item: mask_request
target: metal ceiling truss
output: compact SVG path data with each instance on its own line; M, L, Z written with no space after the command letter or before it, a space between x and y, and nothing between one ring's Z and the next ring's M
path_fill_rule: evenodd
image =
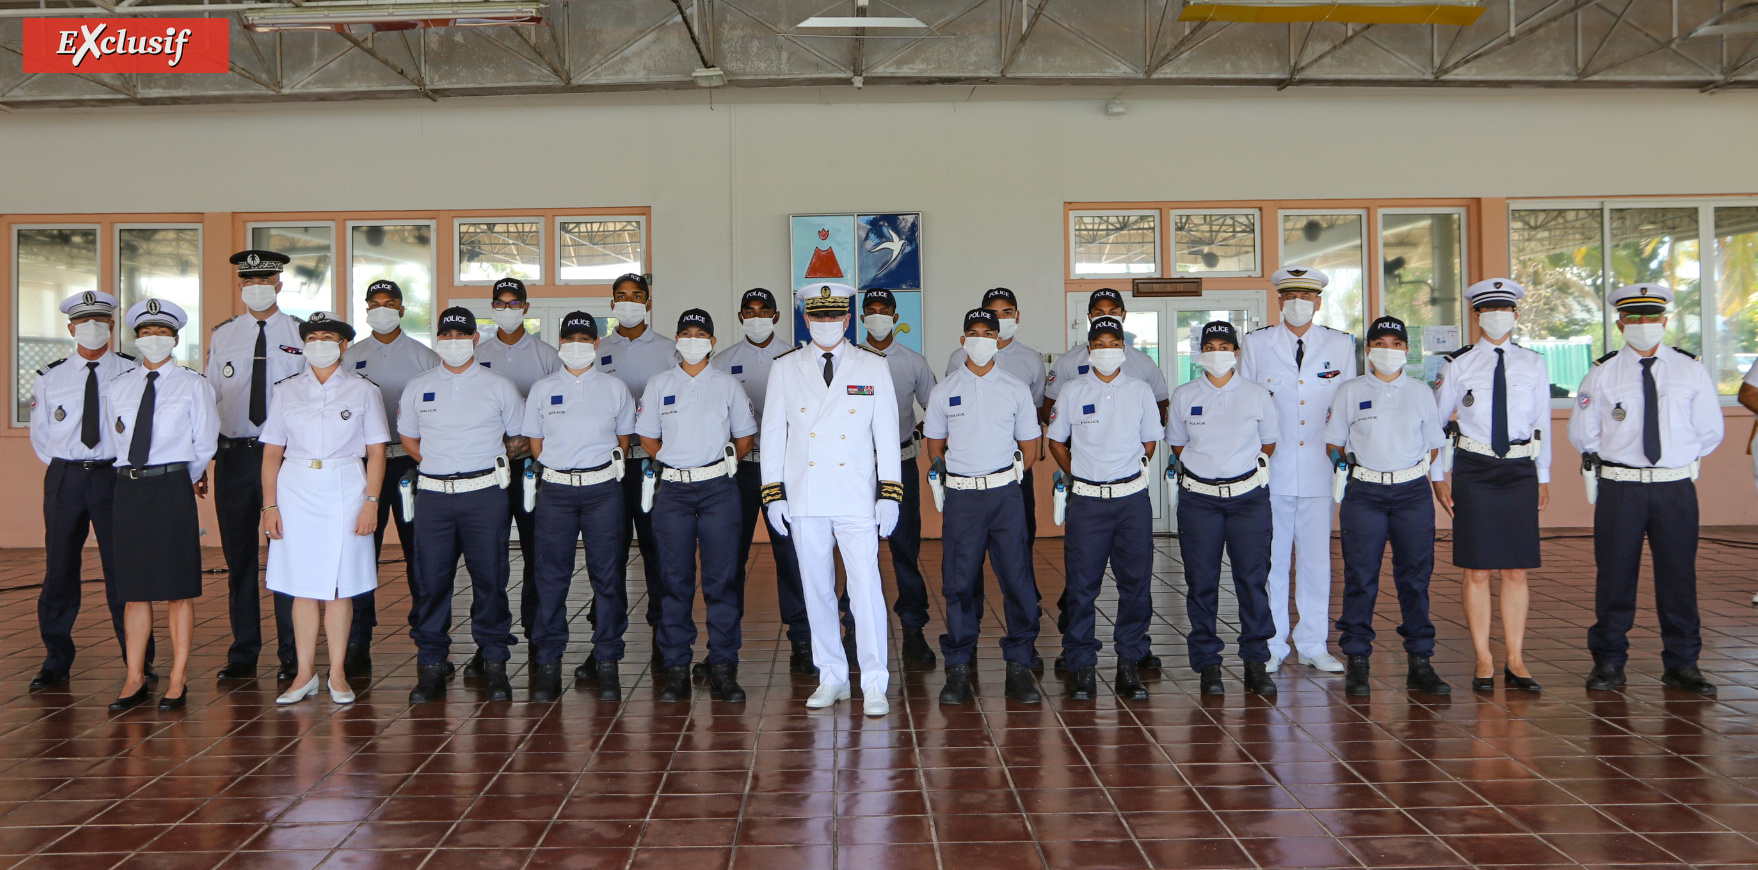
M0 112L25 107L217 103L563 93L694 88L695 69L721 67L730 87L968 84L1208 85L1219 86L1665 87L1710 90L1758 87L1758 33L1693 36L1694 29L1742 5L1738 0L1482 0L1486 12L1470 27L1332 22L1277 24L1178 21L1184 0L545 0L543 24L405 31L289 32L259 34L232 27L230 75L25 74L22 70L22 19L37 16L240 14L246 6L279 3L311 7L338 0L0 0ZM800 28L813 15L848 15L919 18L926 28L906 30Z

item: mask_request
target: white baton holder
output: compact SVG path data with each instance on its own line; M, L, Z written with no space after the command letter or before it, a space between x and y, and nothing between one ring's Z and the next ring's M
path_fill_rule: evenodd
M1450 436L1444 439L1443 444L1440 449L1439 458L1440 466L1444 474L1452 471L1456 440Z
M400 479L398 485L399 495L401 499L405 520L412 523L415 513L415 494L414 477L412 473L406 475Z
M1341 504L1345 496L1349 474L1347 463L1338 463L1333 472L1333 498L1336 503Z
M1174 458L1173 462L1167 468L1167 479L1169 483L1167 509L1169 513L1175 516L1178 508L1181 486L1178 473L1181 466L1178 459Z
M1067 476L1062 471L1057 471L1054 478L1055 482L1053 494L1053 518L1054 524L1060 526L1064 524L1066 511L1069 483Z
M658 477L654 460L649 460L644 464L641 497L641 508L643 513L651 513L658 481Z
M939 472L931 468L928 474L928 482L937 512L944 513L945 486Z
M529 462L526 466L523 483L523 502L525 513L531 513L535 509L539 478L536 462Z
M510 459L503 453L495 458L494 476L498 487L504 490L511 485L512 477Z
M611 460L615 473L615 480L619 482L623 479L625 470L626 462L625 455L621 447L612 448L611 455Z
M1586 500L1589 505L1596 504L1597 500L1597 484L1598 474L1597 469L1587 468L1583 468L1581 472L1584 482Z
M1694 482L1699 479L1700 467L1700 459L1694 460L1689 464L1690 472L1689 479Z
M736 476L739 462L735 445L730 442L725 444L723 452L724 456L723 462L725 473L728 478L732 478Z

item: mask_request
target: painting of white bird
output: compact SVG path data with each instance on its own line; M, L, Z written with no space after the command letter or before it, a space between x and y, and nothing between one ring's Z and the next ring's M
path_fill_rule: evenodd
M898 236L892 226L886 225L883 229L888 239L877 243L867 250L871 253L877 253L881 251L889 251L889 257L883 265L876 271L875 276L880 275L887 271L905 252L908 242Z

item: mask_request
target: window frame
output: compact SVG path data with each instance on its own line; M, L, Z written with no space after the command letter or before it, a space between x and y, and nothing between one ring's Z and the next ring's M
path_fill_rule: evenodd
M11 323L9 342L11 384L15 390L22 375L18 358L20 332L18 328L20 298L19 286L18 240L20 231L49 229L90 230L96 232L95 249L97 289L104 290L105 268L105 225L101 222L79 222L75 223L21 223L12 225L8 243L11 301ZM18 419L16 400L11 400L10 429L28 429L30 421ZM120 320L123 312L118 311L115 319ZM117 342L113 333L112 348Z
M1067 280L1086 281L1126 282L1136 278L1154 278L1163 277L1165 271L1165 252L1167 248L1170 223L1166 217L1167 209L1156 207L1146 208L1083 209L1065 209L1065 226L1067 265ZM1081 274L1076 271L1077 253L1077 241L1075 233L1075 218L1089 216L1149 216L1156 217L1156 229L1153 235L1154 243L1154 269L1149 273Z
M1382 273L1379 277L1379 290L1376 294L1375 311L1368 321L1385 315L1385 277L1383 273L1383 236L1385 228L1384 215L1432 215L1447 214L1456 215L1460 222L1459 256L1461 265L1459 323L1461 327L1461 342L1469 338L1470 323L1468 300L1464 291L1474 283L1474 277L1471 273L1470 220L1469 210L1465 207L1445 206L1430 207L1388 207L1375 209L1375 261L1381 264ZM1416 324L1423 327L1430 324Z
M244 237L242 241L248 245L254 246L254 231L259 228L271 229L278 228L295 228L322 225L329 225L332 235L332 255L339 243L337 236L337 220L309 220L246 221L244 225ZM334 257L332 269L332 297L328 310L345 317L345 313L341 311L341 304L344 297L342 280L343 273L341 257Z
M1228 208L1170 208L1164 210L1165 236L1171 255L1172 276L1190 276L1204 279L1217 278L1255 278L1263 276L1263 208L1232 207ZM1250 215L1254 217L1253 269L1246 271L1219 271L1186 272L1178 270L1177 251L1176 218L1182 215ZM1072 240L1073 226L1071 217L1069 228L1072 255Z
M1276 209L1279 268L1285 268L1289 260L1285 250L1283 220L1284 216L1316 216L1357 215L1361 218L1362 236L1361 318L1364 330L1377 315L1370 314L1371 300L1376 295L1383 296L1383 276L1376 273L1373 264L1379 262L1379 247L1377 235L1369 230L1378 227L1372 213L1378 208L1365 207L1301 207ZM1365 342L1357 341L1358 346L1365 347Z
M552 280L546 280L543 273L549 264L549 229L542 215L527 216L454 216L452 221L451 252L453 269L452 285L456 287L477 286L492 286L500 279L485 279L467 280L462 277L464 261L461 250L461 228L463 224L530 223L537 225L538 249L536 264L538 277L528 283L532 286L543 286L560 283ZM559 223L555 229L559 234ZM643 243L643 256L646 251Z
M344 247L345 259L337 265L343 272L337 284L339 293L343 282L351 278L354 251L353 232L358 227L397 227L426 225L430 231L430 237L435 243L430 245L430 272L433 281L431 306L436 306L431 313L430 324L436 324L443 309L439 307L445 287L438 269L440 247L437 243L437 220L432 217L350 219L345 221L346 242ZM352 300L347 312L337 312L352 324ZM430 329L428 336L430 342L436 335Z
M120 353L126 313L131 304L123 295L120 252L121 237L126 230L193 229L197 231L196 273L198 307L196 311L184 311L188 320L180 333L179 346L186 346L185 337L193 334L196 346L195 371L201 372L205 366L206 356L209 349L207 340L208 334L202 309L205 305L206 283L206 259L207 234L204 222L171 221L167 222L116 222L110 223L111 251L110 273L112 293L118 300L116 315L117 328L113 330L112 349Z
M555 241L548 262L553 271L551 280L546 283L553 286L607 286L612 282L593 279L581 279L563 280L562 275L562 223L567 222L597 222L621 220L633 221L639 224L642 243L640 273L651 282L651 223L647 215L628 213L606 213L602 214L563 214L554 216L549 227Z

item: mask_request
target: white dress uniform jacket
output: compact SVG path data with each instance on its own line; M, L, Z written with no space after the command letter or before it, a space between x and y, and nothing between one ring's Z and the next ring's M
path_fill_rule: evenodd
M998 348L994 361L998 368L1024 383L1030 391L1034 407L1041 406L1046 394L1047 375L1043 355L1016 338L1003 347ZM963 368L969 356L961 345L953 351L945 370L945 376L949 377Z
M1337 392L1324 435L1327 444L1338 444L1354 454L1360 466L1372 471L1391 472L1413 468L1445 441L1433 393L1426 383L1402 374L1389 383L1372 374L1365 374L1344 384Z
M762 478L765 488L780 483L792 517L872 517L881 482L896 487L901 498L901 473L896 396L884 355L844 342L836 347L832 384L823 383L823 351L813 344L777 357L771 372L760 436Z
M203 375L170 362L157 369L151 446L147 462L150 467L186 461L191 484L201 479L218 448L219 422L213 388ZM103 428L115 456L117 469L129 467L129 452L149 369L142 365L124 371L111 381L109 390L110 412L114 419Z
M1296 336L1285 324L1277 324L1253 331L1243 336L1238 373L1269 388L1276 403L1283 432L1270 463L1271 495L1331 499L1333 467L1326 455L1324 435L1328 412L1339 387L1359 374L1352 335L1313 323L1304 336ZM1296 369L1297 342L1305 341L1301 365Z
M112 425L108 396L111 381L119 374L138 364L131 358L107 350L97 361L87 360L76 353L37 370L32 389L32 405L29 422L31 443L39 459L47 465L55 458L73 461L114 459L116 455L110 442L104 435L104 430ZM85 393L89 364L97 363L99 440L95 446L87 447L81 440Z
M1450 354L1440 370L1435 398L1440 421L1455 420L1462 435L1487 444L1491 443L1494 378L1498 348L1505 353L1504 369L1507 385L1508 433L1511 442L1530 440L1535 430L1543 430L1536 462L1539 483L1549 483L1551 462L1550 383L1547 366L1542 355L1508 340L1499 345L1487 341L1466 346ZM1438 464L1431 471L1431 479L1444 480Z
M303 353L303 343L298 334L299 319L277 309L273 314L260 321L252 314L236 315L213 328L209 340L206 376L216 395L220 418L220 435L231 438L255 437L262 428L249 420L252 368L260 323L264 324L266 367L265 400L272 402L275 384L306 369Z
M899 438L900 445L910 441L917 424L916 405L927 408L930 394L937 382L924 356L895 341L883 352L890 372L898 406Z
M513 381L522 395L526 395L536 381L562 368L557 349L527 332L512 344L504 343L498 331L476 345L475 358L479 364Z
M1627 345L1613 356L1592 368L1583 380L1569 424L1569 439L1581 453L1597 453L1603 461L1634 467L1681 468L1712 453L1726 433L1716 386L1706 367L1693 356L1664 345L1657 348L1653 370L1659 401L1659 418L1662 454L1658 462L1649 462L1644 452L1643 431L1645 407L1643 397L1641 355Z

